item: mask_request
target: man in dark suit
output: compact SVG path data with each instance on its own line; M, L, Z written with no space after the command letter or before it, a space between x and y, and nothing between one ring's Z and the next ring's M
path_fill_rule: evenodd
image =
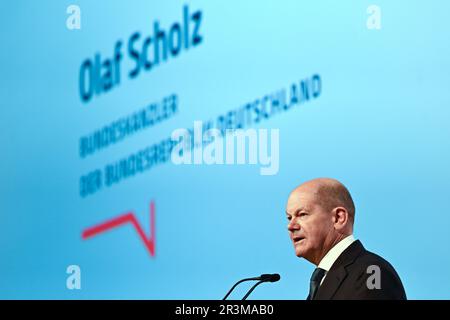
M288 221L288 230L295 249L296 255L304 258L317 266L311 278L308 300L339 299L406 299L406 295L401 280L393 267L381 257L366 250L361 243L353 237L353 227L355 216L355 207L351 195L345 186L337 180L326 178L320 178L306 182L292 191L288 199L286 210Z

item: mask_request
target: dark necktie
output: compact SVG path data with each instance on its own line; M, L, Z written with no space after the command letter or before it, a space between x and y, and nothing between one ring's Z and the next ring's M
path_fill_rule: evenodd
M316 268L313 273L311 277L310 284L310 291L307 300L313 300L322 280L326 273L326 270L320 268Z

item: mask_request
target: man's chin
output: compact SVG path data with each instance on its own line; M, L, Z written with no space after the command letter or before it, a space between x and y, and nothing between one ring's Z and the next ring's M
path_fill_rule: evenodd
M295 253L297 257L306 259L307 261L308 259L308 250L304 250L306 249L304 245L302 246L297 245L295 248Z
M305 252L303 250L299 249L296 248L295 250L296 256L300 258L304 258L305 256L304 257Z

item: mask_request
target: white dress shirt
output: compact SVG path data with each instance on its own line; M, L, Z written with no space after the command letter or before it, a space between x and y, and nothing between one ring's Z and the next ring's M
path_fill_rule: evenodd
M331 249L327 252L327 254L323 257L318 266L318 268L324 269L327 272L323 278L322 277L321 284L322 284L328 272L334 263L342 253L344 251L356 240L353 235L349 235L338 243Z

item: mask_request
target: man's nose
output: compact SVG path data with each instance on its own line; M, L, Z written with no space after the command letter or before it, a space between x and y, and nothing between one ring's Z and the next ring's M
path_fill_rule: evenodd
M300 229L300 225L294 220L296 219L291 219L288 224L288 230L292 232L295 230L299 230Z

